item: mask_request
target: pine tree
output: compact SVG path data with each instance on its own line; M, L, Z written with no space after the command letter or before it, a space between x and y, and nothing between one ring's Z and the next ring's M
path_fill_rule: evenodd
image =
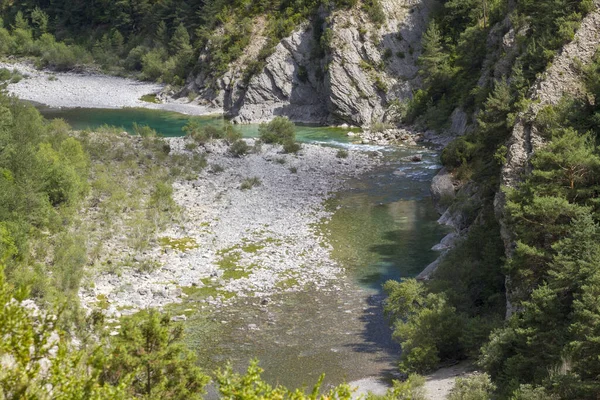
M421 67L419 73L424 79L426 85L431 86L446 80L449 73L449 56L444 50L442 44L442 36L437 24L432 22L423 36L422 43L423 50L421 55L418 60Z
M169 315L162 315L155 310L147 310L125 319L120 330L119 335L115 336L115 343L112 353L112 362L106 370L105 380L115 383L120 381L122 375L134 374L131 389L133 395L153 399L201 399L204 387L210 379L196 365L196 357L191 351L187 350L181 341L183 334L183 325L171 322Z

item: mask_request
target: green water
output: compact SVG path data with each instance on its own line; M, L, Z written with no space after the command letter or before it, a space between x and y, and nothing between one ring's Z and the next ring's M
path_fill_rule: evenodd
M326 233L333 247L333 257L347 272L336 284L337 290L307 287L298 292L273 296L268 306L260 306L260 299L244 298L238 300L231 306L218 310L199 309L187 322L188 343L196 350L203 366L208 370L221 366L230 359L236 369L242 370L251 358L260 358L267 381L294 387L314 384L322 372L326 373L325 384L337 384L370 376L388 376L395 371L400 348L391 341L391 331L381 311L381 285L387 280L416 275L438 255L431 249L447 232L435 222L438 217L431 203L429 189L430 181L439 168L437 154L424 148L401 149L381 148L351 144L342 129L302 126L297 129L298 140L351 147L357 151L379 149L386 155L384 164L361 177L348 182L348 189L340 192L327 202L327 208L335 211L330 221L315 228ZM46 117L64 119L77 129L94 128L105 124L120 126L131 132L133 122L150 126L164 136L179 136L189 117L174 113L135 109L117 110L47 110L42 110ZM245 137L256 136L257 125L239 126ZM421 152L424 161L415 163L401 159ZM223 120L214 117L200 119L205 124L220 124ZM201 307L184 303L181 308Z
M134 108L126 109L52 109L40 107L41 113L47 118L61 118L65 120L75 129L80 130L97 128L103 125L122 127L125 131L133 133L133 123L149 126L161 135L168 137L183 136L182 129L191 118L198 120L201 124L212 125L219 125L223 123L223 118L214 116L200 117L193 117L173 112ZM297 126L297 140L304 142L334 142L349 143L347 136L348 129L315 127L311 126ZM254 137L258 135L258 124L236 126L242 133L244 137Z

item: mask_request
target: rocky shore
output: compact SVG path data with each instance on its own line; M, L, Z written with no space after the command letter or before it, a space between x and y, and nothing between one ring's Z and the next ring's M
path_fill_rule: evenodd
M187 150L185 137L168 139L172 153L198 152L207 155L208 167L192 180L174 182L174 199L182 211L182 221L159 234L160 243L143 255L160 265L154 272L142 273L133 268L123 268L120 275L105 273L93 278L94 285L81 290L80 297L85 307L94 308L101 299L109 315L116 316L147 307L161 307L183 301L189 294L204 293L206 305L219 307L235 297L257 297L268 303L271 294L299 290L308 285L329 290L337 290L335 280L341 271L330 257L330 247L318 226L332 215L325 207L324 201L343 186L346 179L357 176L380 163L379 159L362 152L350 151L347 158L338 158L336 148L304 144L298 155L282 154L280 146L263 145L260 151L238 158L229 154L227 146L218 142L193 150ZM118 237L105 246L114 253L120 253L120 244ZM244 190L241 185L249 180L256 184ZM254 146L254 140L247 140L250 146Z
M348 137L355 137L360 140L363 144L373 144L387 146L391 145L394 146L415 146L421 143L428 143L439 149L443 149L447 144L453 140L456 136L450 133L446 135L442 135L433 131L420 131L405 127L392 127L376 131L372 130L366 130L360 133L348 132Z
M166 94L160 94L165 90L165 86L161 84L146 82L94 73L57 72L36 69L31 65L23 63L12 63L0 62L0 69L4 68L16 71L24 77L19 81L8 85L8 91L22 99L56 108L105 108L109 109L122 108L145 108L176 112L191 115L199 115L222 114L222 109L190 103L187 98L175 99ZM158 94L158 104L141 100L142 96Z

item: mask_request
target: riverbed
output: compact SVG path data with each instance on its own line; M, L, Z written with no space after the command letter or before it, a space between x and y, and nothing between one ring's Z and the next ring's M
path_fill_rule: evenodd
M234 189L236 176L265 173L271 177L274 190L288 190L292 200L294 185L289 179L298 179L299 183L322 182L323 187L315 187L315 196L305 203L311 209L293 208L294 212L315 215L308 225L298 225L301 240L310 242L313 250L326 255L326 268L321 270L311 265L303 271L299 262L291 267L301 275L290 274L289 279L273 281L273 291L258 293L255 289L243 296L232 297L226 293L234 282L248 277L244 275L230 277L232 282L220 282L218 274L213 278L223 284L207 298L207 293L188 289L186 300L169 308L173 313L185 315L188 342L198 353L202 365L210 370L230 362L241 371L253 357L260 359L267 381L294 387L314 384L322 372L326 374L325 385L356 381L369 377L388 379L394 376L400 348L391 340L391 331L382 313L382 285L386 280L414 276L438 256L431 249L447 232L436 223L437 217L429 196L429 183L439 168L437 153L423 146L407 147L371 146L353 143L343 129L303 126L298 128L298 139L308 146L299 157L279 155L276 149L267 149L259 156L240 161L227 159L229 175L223 175L218 182L208 171L196 181L176 186L176 197L182 206L186 196L196 199L211 192L192 192L212 185L216 188L230 187L219 198L227 208L250 200L269 188L264 186L246 197ZM120 126L131 132L133 122L152 127L165 136L178 137L189 117L173 113L137 109L111 110L65 109L61 110L41 109L46 117L63 118L77 129L93 129L104 124ZM233 248L232 243L211 243L229 240L233 235L224 228L235 223L207 210L206 221L195 224L208 231L197 237L203 250L213 245L211 256L224 255L218 251ZM277 257L286 255L286 246L294 250L293 243L275 243L266 235L263 241L252 241L259 254L240 253L244 256L262 257L267 266L277 266ZM188 263L206 254L198 251L172 255ZM255 124L240 127L250 143L259 130ZM338 147L350 151L349 160L335 158ZM201 123L220 124L222 119L203 117ZM300 259L311 261L313 253L296 253ZM323 175L326 162L332 173ZM313 278L303 281L304 275L316 274ZM297 166L300 170L292 174L289 169ZM218 149L213 149L211 155L217 158ZM264 230L276 230L277 223ZM272 282L265 271L265 282ZM421 161L411 161L418 154ZM257 204L266 200L256 197ZM236 196L228 200L228 193ZM251 217L247 226L253 226Z

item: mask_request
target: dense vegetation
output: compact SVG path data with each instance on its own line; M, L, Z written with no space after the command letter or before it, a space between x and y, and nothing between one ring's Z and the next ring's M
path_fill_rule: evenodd
M191 72L201 72L217 78L227 71L228 65L239 58L250 43L252 31L263 24L255 22L258 16L264 23L264 31L267 41L256 59L247 61L245 67L245 80L259 71L279 40L288 35L299 23L316 14L319 8L354 7L358 0L265 0L248 2L244 0L174 0L159 2L148 0L86 1L57 1L28 0L16 2L0 2L0 40L0 55L36 56L40 65L58 69L69 69L94 62L110 73L133 72L146 79L181 85ZM385 19L379 0L370 0L363 3L363 8L375 23L381 24ZM203 62L199 64L195 61L203 53ZM317 32L324 33L320 26Z
M582 99L565 99L557 106L542 110L533 123L547 143L532 159L533 171L518 188L506 192L508 225L516 244L512 258L504 260L504 249L493 207L493 200L500 189L500 168L506 160L506 142L518 115L528 107L527 92L563 44L571 40L580 20L594 5L589 1L516 1L511 9L502 1L449 0L442 3L423 39L423 52L420 63L425 85L408 105L405 120L440 130L448 126L450 114L458 106L473 116L473 129L449 145L442 154L442 161L464 185L451 209L460 210L470 228L467 237L442 261L433 281L424 283L412 280L386 283L389 296L386 308L395 321L395 336L403 345L401 370L424 372L435 368L440 362L472 358L490 375L493 384L481 378L456 389L465 392L463 398L562 399L596 399L600 389L600 366L598 342L600 314L597 303L600 288L598 248L598 179L600 175L598 108L600 57L580 71L588 92ZM479 80L487 58L495 62L506 53L499 44L507 29L502 20L509 21L516 35L515 46L505 64L496 64L497 70ZM504 274L511 280L510 295L516 311L505 321Z

